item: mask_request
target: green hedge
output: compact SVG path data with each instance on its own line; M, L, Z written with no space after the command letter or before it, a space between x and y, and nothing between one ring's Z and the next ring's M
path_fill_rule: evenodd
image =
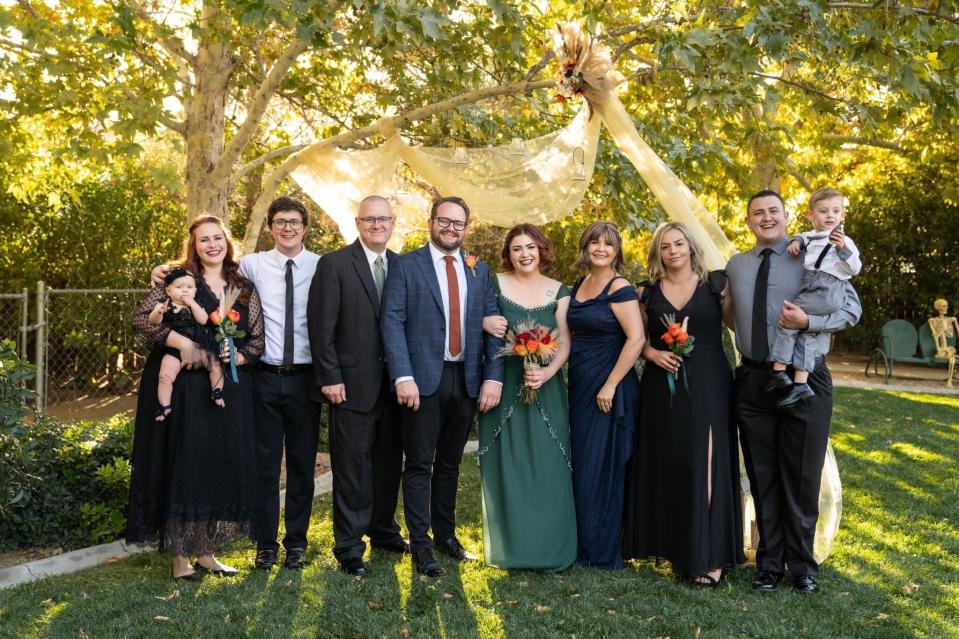
M104 422L79 422L68 425L44 417L32 422L27 421L25 401L30 393L23 389L23 382L33 377L31 368L18 358L9 340L0 343L0 507L0 551L33 546L54 546L71 549L114 540L122 535L125 527L125 509L128 497L133 431L133 420L119 415Z

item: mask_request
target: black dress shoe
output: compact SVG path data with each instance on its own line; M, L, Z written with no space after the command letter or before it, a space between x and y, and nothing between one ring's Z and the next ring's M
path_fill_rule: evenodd
M441 577L446 575L446 571L438 563L431 550L427 549L412 551L411 558L413 566L417 572L428 577Z
M380 550L403 554L410 554L411 552L409 541L403 538L399 538L388 542L371 542L371 547L375 550Z
M767 570L764 570L759 572L753 583L753 588L760 592L773 592L778 591L783 578L782 574Z
M435 548L440 551L458 561L476 561L477 558L471 553L465 549L456 537L453 536L444 541L434 543Z
M810 594L818 591L818 585L814 576L807 574L794 576L793 581L793 589L798 592L806 594Z
M349 575L356 577L365 577L367 574L367 570L362 560L358 558L354 558L352 559L347 559L340 562L340 570Z
M236 569L227 567L212 569L203 566L198 562L194 562L193 566L195 571L198 573L207 573L222 577L231 577L235 576L239 573Z
M797 403L802 400L815 396L815 393L806 382L801 384L793 384L785 395L777 402L776 406L783 408L789 407Z
M276 551L269 549L262 549L257 551L254 564L257 569L266 570L271 570L277 562L277 555Z
M305 556L305 548L290 548L292 549L287 549L283 568L294 570L300 570L306 565Z
M171 575L174 581L185 581L198 582L203 580L203 574L199 571L195 571L184 575L174 576L176 575Z
M789 387L792 383L792 381L785 371L773 371L761 391L765 394L774 394Z

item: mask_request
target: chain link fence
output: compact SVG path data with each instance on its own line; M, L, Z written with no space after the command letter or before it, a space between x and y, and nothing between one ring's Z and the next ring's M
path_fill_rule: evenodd
M114 396L132 391L135 387L145 354L132 329L132 314L148 293L147 289L46 289L45 294L37 293L42 301L38 323L43 325L43 344L42 349L43 371L37 406L41 411L47 405L82 398Z
M26 354L28 346L27 339L29 326L27 326L28 314L28 300L29 293L27 289L23 289L21 293L6 293L0 294L0 339L8 339L16 343L18 353L22 356Z

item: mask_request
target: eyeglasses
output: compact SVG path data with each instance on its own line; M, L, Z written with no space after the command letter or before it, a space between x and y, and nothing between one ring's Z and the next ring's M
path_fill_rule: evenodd
M378 217L362 217L357 219L367 227L371 227L378 224L381 225L385 225L389 223L393 220L393 216L380 216Z
M274 219L272 223L273 227L281 230L289 228L291 230L297 231L304 227L302 219Z
M453 220L445 217L434 217L434 219L440 228L449 228L451 225L457 231L463 231L467 225L466 221Z

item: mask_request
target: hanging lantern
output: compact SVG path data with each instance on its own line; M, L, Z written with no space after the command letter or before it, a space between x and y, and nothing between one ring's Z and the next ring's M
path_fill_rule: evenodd
M585 151L583 147L579 146L573 150L572 159L574 166L573 174L571 179L574 181L586 181Z
M513 136L510 146L510 155L517 156L525 156L527 153L525 142L522 138Z
M454 164L461 165L469 165L469 158L465 148L463 147L457 147L454 151L452 159L453 159Z

